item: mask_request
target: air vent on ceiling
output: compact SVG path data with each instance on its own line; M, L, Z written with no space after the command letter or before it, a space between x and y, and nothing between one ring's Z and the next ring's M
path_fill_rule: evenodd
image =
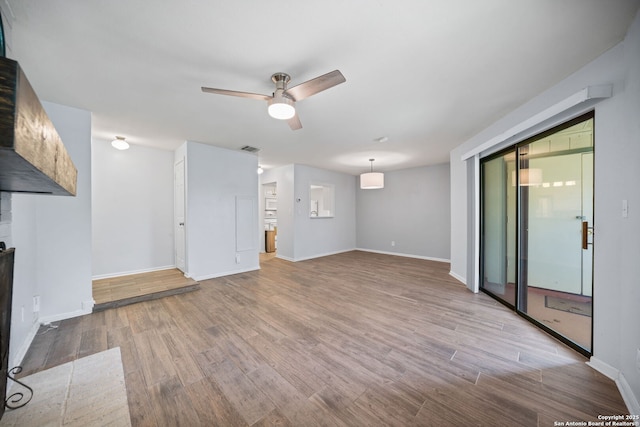
M254 153L260 151L260 149L255 147L250 146L246 145L248 146L244 146L240 149L243 151Z

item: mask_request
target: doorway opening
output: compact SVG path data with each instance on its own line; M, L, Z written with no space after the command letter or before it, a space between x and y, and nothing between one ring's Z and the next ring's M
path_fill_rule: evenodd
M271 257L275 256L277 249L277 233L278 225L277 214L278 210L277 201L277 182L262 184L262 188L264 197L264 214L263 218L264 232L264 253Z
M545 330L586 355L591 355L593 322L593 212L594 114L591 112L481 160L481 272L480 289L497 299Z

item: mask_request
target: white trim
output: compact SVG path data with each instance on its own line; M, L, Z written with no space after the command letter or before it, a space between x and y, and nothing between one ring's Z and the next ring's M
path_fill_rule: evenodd
M40 325L40 321L35 321L20 347L12 360L9 364L9 367L21 365L23 360L33 341L39 329Z
M466 279L461 276L457 274L452 271L450 271L449 274L451 276L457 280L459 281L466 286Z
M316 255L308 257L300 258L295 258L295 259L277 254L276 258L282 259L291 262L296 262L314 259L348 252L355 251L360 251L374 253L411 258L450 263L449 259L436 258L402 253L382 251L375 250L362 248L353 248L344 250L321 254Z
M597 358L592 356L586 364L615 382L628 410L629 414L640 415L640 404L632 389L623 374L617 369L611 366L605 362Z
M640 415L640 404L631 387L624 376L621 373L616 381L616 383L623 399L627 407L629 414Z
M95 304L95 300L93 299L90 300L82 301L81 305L83 311L88 311L90 314L93 310L93 308Z
M557 115L567 111L587 101L596 101L607 98L612 97L612 85L598 85L596 86L589 86L555 104L510 128L504 132L475 147L461 156L461 160L464 161L513 137L527 130L532 128Z
M474 224L474 253L473 266L474 274L471 280L471 287L467 286L472 292L477 293L479 292L480 275L480 201L480 155L476 154L473 159L474 163L474 213L475 217Z
M352 248L350 249L342 250L338 251L325 253L301 258L296 258L291 261L295 262L309 260L317 258L339 254L349 252L356 250L358 250L356 248Z
M597 358L592 356L588 362L586 362L587 365L604 375L610 379L615 381L618 377L620 373L618 369L614 368L608 364Z
M200 276L192 278L197 282L201 281L216 278L243 273L258 270L260 270L259 264L258 266L247 268L245 269L229 271L220 273L216 273L208 275Z
M65 313L61 313L49 316L42 317L39 319L41 324L47 324L58 321L64 320L89 314L91 314L93 306L91 304L91 308L85 308ZM87 302L83 302L82 305L85 306Z
M398 256L409 258L419 259L432 261L450 263L450 259L437 258L433 257L422 256L410 254L394 252L382 251L368 249L362 248L356 248L355 250L373 253L383 254L387 255Z
M145 269L135 270L130 271L97 275L92 276L92 280L97 280L101 279L112 278L144 273L174 269L178 268L174 265L167 265L169 266L164 266Z
M291 262L295 262L293 258L288 257L277 254L276 254L275 258L283 259L283 260Z

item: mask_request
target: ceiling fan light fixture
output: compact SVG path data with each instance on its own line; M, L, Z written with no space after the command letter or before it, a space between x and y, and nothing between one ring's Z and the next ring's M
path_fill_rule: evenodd
M370 172L361 174L360 177L360 189L380 189L384 188L384 174L380 172L373 172L373 161L376 159L368 159L371 163L371 168Z
M114 140L111 141L111 146L119 150L126 150L130 148L130 144L126 142L125 137L120 136L116 136Z
M276 92L273 97L273 98L268 101L268 112L270 116L276 119L282 120L286 120L291 119L295 114L294 100L289 97L281 93Z

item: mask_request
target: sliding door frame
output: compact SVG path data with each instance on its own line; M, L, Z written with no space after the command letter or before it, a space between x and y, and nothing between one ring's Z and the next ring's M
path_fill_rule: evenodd
M584 348L572 340L525 313L526 306L527 292L522 281L523 274L527 272L527 260L520 259L522 245L526 243L526 233L523 233L523 218L522 209L523 191L528 191L528 187L520 185L520 149L530 143L539 140L582 122L592 119L594 140L591 148L594 154L593 167L593 179L595 184L595 111L592 110L579 116L564 122L545 131L527 138L501 150L479 159L480 197L479 221L480 241L478 258L479 266L478 284L481 291L513 310L519 315L565 344L588 357L593 355L593 347L594 313L592 309L590 326L591 330L591 341L589 349ZM515 305L501 298L484 287L485 224L484 211L485 198L484 193L485 178L484 171L484 164L489 161L500 157L511 151L515 152L516 171L515 175L516 194L515 207L516 211L515 256L516 267L515 276ZM591 300L593 305L595 301L593 275L593 262L591 268ZM595 207L595 190L591 202ZM593 224L595 225L595 208L594 210ZM596 255L594 250L592 256Z

